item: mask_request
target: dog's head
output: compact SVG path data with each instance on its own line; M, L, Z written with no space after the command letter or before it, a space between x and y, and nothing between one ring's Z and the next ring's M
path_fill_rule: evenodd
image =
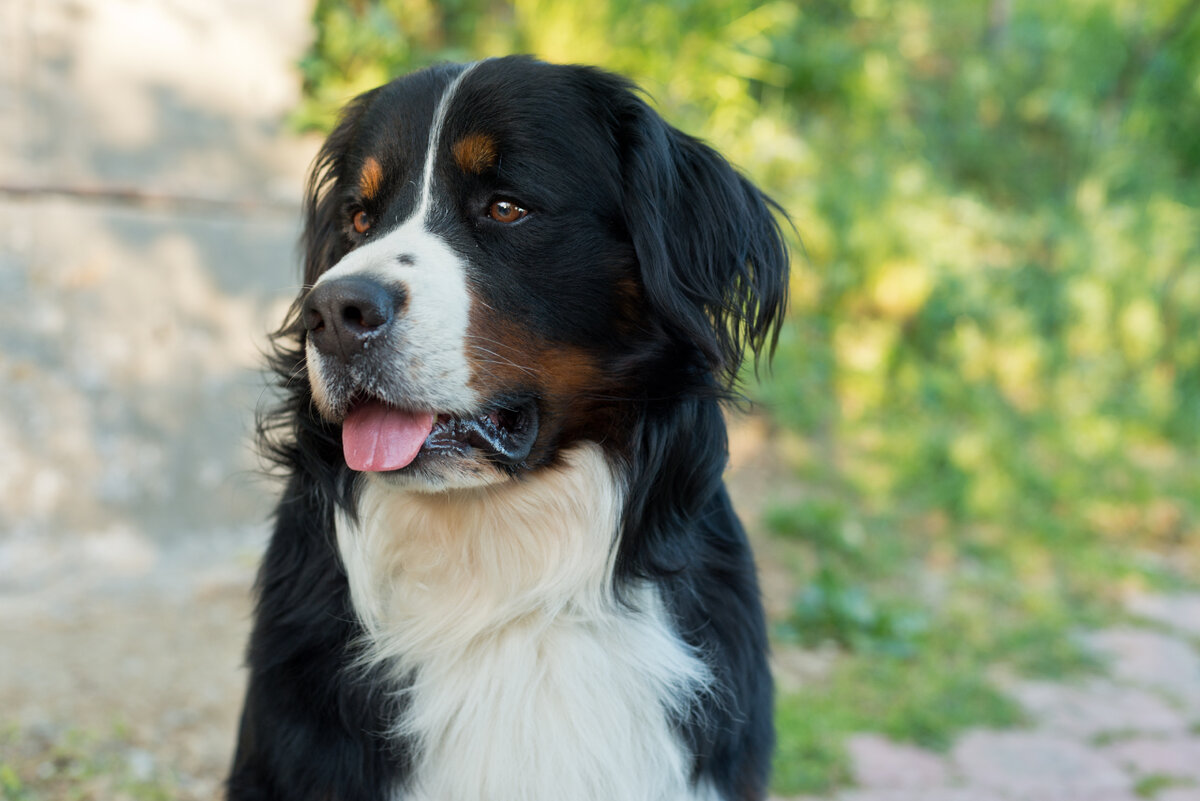
M786 296L788 257L768 200L707 146L666 125L623 80L595 69L550 65L521 57L428 69L371 91L351 103L317 159L306 207L306 290L299 300L295 330L301 338L316 425L340 429L345 464L386 481L428 491L493 484L548 463L573 442L588 439L620 453L644 410L699 393L715 394L731 388L747 345L756 353L772 344Z

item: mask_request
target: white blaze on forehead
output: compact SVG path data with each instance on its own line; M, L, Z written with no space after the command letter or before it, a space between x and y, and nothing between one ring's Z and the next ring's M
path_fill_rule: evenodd
M432 204L432 189L434 169L437 153L446 116L452 100L463 79L479 64L477 62L469 65L452 80L443 94L434 115L422 175L421 192L417 210L412 217L424 221Z
M396 383L404 385L407 404L417 404L450 413L467 413L476 410L480 400L469 384L471 369L465 352L471 302L463 259L450 248L446 241L429 230L429 212L432 206L434 168L445 117L457 87L475 65L470 65L456 76L445 89L434 114L421 180L421 191L415 212L399 227L351 251L317 280L316 285L350 275L370 275L385 283L404 287L408 301L398 318L393 338ZM316 369L311 372L315 395L322 395L321 368L323 357L313 349L309 355Z

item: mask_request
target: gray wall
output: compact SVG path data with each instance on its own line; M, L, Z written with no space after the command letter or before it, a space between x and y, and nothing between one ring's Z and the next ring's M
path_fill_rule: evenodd
M252 441L253 411L265 395L260 353L299 281L295 246L301 186L317 142L287 134L284 118L299 96L295 64L307 44L310 0L0 0L0 589L61 574L68 564L139 570L161 560L166 551L201 552L259 536L274 486L260 476Z

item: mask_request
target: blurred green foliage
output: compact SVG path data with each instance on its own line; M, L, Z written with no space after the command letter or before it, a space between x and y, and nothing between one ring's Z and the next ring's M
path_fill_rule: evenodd
M1073 627L1111 615L1127 592L1186 581L1196 572L1200 505L1200 0L961 0L813 0L766 2L739 0L317 0L317 39L303 65L307 98L295 118L301 127L327 128L347 97L400 73L437 61L528 51L550 60L599 64L637 79L669 120L714 144L787 208L804 240L795 258L792 313L761 399L780 428L776 442L810 498L769 508L770 551L795 573L796 603L778 627L781 643L834 642L849 655L827 684L781 699L778 783L782 790L817 789L847 778L838 736L859 726L937 746L964 724L1015 720L1014 712L984 686L985 662L1004 660L1020 670L1052 674L1093 667L1068 634Z

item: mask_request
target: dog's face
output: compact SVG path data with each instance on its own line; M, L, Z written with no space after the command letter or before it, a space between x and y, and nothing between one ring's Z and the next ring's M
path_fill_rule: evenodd
M594 70L547 65L526 59L499 59L471 65L435 68L386 85L354 101L322 152L311 183L306 236L308 286L299 308L311 395L320 416L340 426L346 464L382 480L429 491L497 483L552 461L570 443L585 438L619 449L632 404L712 382L711 375L736 367L744 341L758 346L783 302L786 259L763 198L707 149L666 126L620 80ZM773 265L758 252L772 248Z

